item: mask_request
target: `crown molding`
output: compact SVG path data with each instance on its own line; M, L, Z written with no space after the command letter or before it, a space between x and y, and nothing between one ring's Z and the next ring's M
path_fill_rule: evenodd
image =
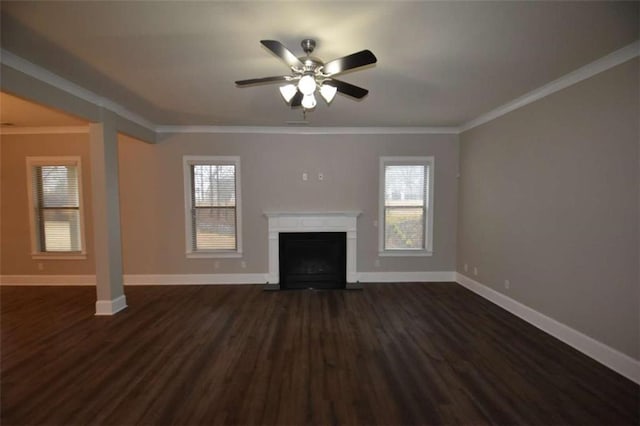
M376 134L458 134L460 130L456 127L348 127L297 127L275 126L218 126L196 125L189 126L171 125L163 125L156 128L156 132L160 134L206 134L229 133L256 134L282 134L311 135Z
M107 109L121 117L152 131L155 131L155 124L109 99L101 96L74 83L60 76L18 56L4 49L0 49L0 63L16 70L74 96L97 106Z
M42 134L89 134L89 125L79 125L77 126L52 126L30 127L4 127L0 128L0 135L19 135Z
M584 66L507 103L476 118L465 123L459 127L461 133L488 122L554 93L598 74L630 60L640 55L640 39L599 59Z

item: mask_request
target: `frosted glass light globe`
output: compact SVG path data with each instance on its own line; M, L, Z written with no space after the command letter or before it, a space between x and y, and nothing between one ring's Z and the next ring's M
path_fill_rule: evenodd
M289 85L281 86L279 90L281 94L286 102L289 103L294 96L296 94L297 90L296 86L292 84L287 84Z
M320 92L322 96L328 104L332 101L336 94L337 90L337 88L328 84L323 84L320 88Z
M300 79L298 83L298 88L303 95L309 95L313 94L316 88L316 83L315 78L311 75L307 74Z
M316 105L316 100L313 94L309 94L304 96L301 102L302 107L306 109L313 109Z

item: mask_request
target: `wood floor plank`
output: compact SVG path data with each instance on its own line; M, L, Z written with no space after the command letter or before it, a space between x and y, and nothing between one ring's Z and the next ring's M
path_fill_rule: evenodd
M327 424L590 425L639 425L640 387L552 337L454 283L409 283L405 284L365 284L365 291L297 291L265 292L258 286L176 286L134 287L126 289L129 308L113 317L94 317L95 289L87 287L0 287L0 424L5 425L98 425Z

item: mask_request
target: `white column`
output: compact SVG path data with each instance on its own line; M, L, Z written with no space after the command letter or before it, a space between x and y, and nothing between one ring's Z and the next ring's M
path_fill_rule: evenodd
M103 120L103 122L90 125L90 142L94 244L93 252L95 259L97 294L96 315L112 315L126 307L126 300L123 289L123 277L119 199L118 164L118 145L116 128L110 120Z
M356 228L355 218L352 225L354 229L349 229L347 232L347 248L346 246L347 254L347 278L347 288L360 288L349 284L357 284L359 280L357 272L357 264L356 266L357 258L357 229Z
M268 241L269 271L267 277L268 284L271 287L276 287L272 285L279 285L280 280L279 277L279 233L276 231L268 231Z

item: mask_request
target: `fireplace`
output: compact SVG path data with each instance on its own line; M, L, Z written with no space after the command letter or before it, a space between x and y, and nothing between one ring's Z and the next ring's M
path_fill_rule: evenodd
M280 289L282 284L280 256L281 252L280 243L280 235L290 233L302 234L307 233L342 233L345 239L344 248L346 260L341 263L345 265L345 288L350 289L362 289L356 270L357 248L357 218L361 212L353 211L331 212L265 212L268 219L268 248L269 270L265 289L272 290ZM304 288L313 287L307 284Z
M346 282L346 232L297 232L293 233L279 233L280 289L338 289L345 288Z

